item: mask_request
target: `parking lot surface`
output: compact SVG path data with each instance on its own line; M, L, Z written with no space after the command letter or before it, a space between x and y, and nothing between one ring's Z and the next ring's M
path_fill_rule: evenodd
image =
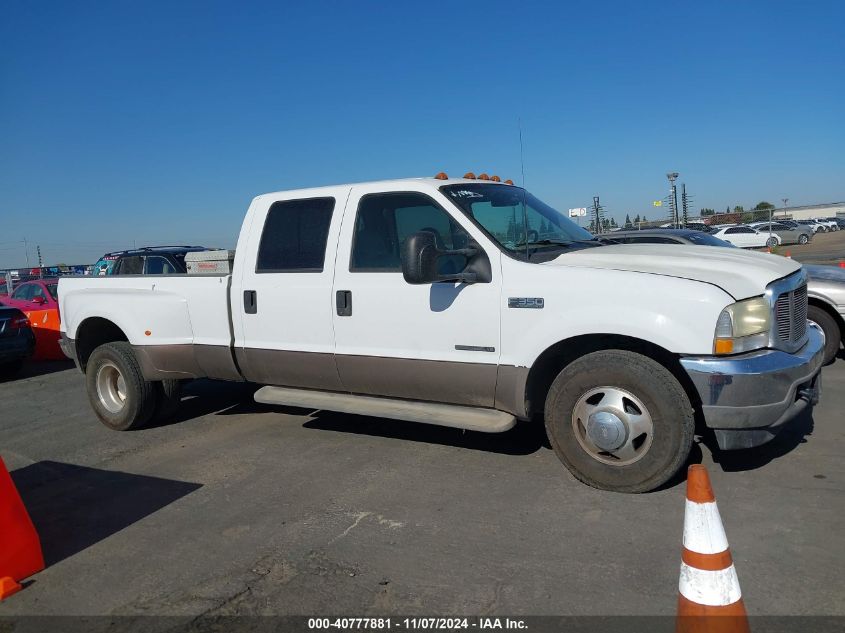
M110 432L95 419L86 401L82 374L62 363L30 366L21 377L0 384L0 450L40 532L48 568L34 577L21 592L0 604L0 615L41 614L310 614L534 615L547 614L673 614L676 606L684 501L683 479L649 495L625 495L593 490L572 478L547 446L541 426L523 424L499 436L331 413L272 409L254 404L251 386L198 380L187 387L180 418L172 424L128 433ZM822 402L769 445L749 452L715 453L709 440L694 447L691 459L708 465L750 615L845 614L841 536L845 530L845 425L845 359L824 369Z
M804 245L786 245L776 248L777 253L784 256L788 253L794 259L803 263L816 264L838 265L840 261L845 261L845 231L839 231L815 234L811 242Z

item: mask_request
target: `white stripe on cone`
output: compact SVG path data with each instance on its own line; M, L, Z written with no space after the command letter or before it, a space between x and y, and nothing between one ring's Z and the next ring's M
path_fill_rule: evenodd
M682 562L680 571L679 590L682 595L692 602L709 606L727 606L736 602L741 599L741 592L735 568L732 564L726 569L715 571L707 571L691 567Z
M683 537L683 544L686 549L701 554L713 554L722 552L728 549L728 543L716 502L697 503L686 499Z

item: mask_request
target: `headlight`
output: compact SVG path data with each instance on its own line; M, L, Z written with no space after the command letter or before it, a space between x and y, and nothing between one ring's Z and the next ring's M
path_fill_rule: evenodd
M738 353L766 347L769 337L769 331L771 327L771 309L766 299L759 297L738 302L728 306L722 312L717 321L714 339L714 354L727 354Z

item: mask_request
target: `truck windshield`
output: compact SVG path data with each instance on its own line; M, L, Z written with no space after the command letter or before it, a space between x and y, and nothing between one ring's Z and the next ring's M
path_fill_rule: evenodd
M520 187L487 183L467 183L440 187L441 191L505 249L510 252L533 260L538 251L553 251L553 257L559 255L561 249L576 249L602 245L591 233L580 227L556 210L541 201Z

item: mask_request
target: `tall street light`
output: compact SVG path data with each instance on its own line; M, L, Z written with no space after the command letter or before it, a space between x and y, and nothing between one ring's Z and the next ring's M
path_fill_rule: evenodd
M677 192L675 182L679 175L677 172L671 172L666 174L670 184L670 202L672 214L672 222L674 227L677 228L678 224L678 211Z

